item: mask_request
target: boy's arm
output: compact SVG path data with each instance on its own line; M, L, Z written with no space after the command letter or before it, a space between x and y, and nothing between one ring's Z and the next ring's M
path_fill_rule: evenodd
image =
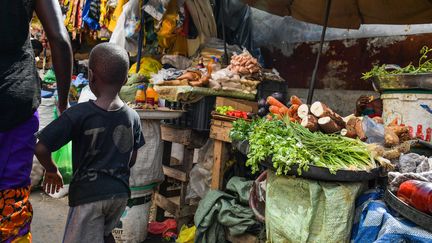
M134 150L132 153L131 159L129 164L130 166L130 168L132 168L136 162L137 154L137 150Z
M52 194L59 191L63 186L63 180L61 175L51 157L51 152L40 140L36 145L35 150L35 154L41 164L45 168L45 172L43 184L43 189L48 193Z

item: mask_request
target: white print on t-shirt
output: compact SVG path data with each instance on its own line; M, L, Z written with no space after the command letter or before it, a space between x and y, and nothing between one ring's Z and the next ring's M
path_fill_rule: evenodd
M112 136L114 145L116 146L120 153L123 153L130 152L132 148L133 144L133 138L132 129L131 127L127 127L123 125L118 125L114 130ZM96 155L101 151L96 148L96 142L99 134L105 131L105 128L93 128L95 129L90 129L85 131L84 134L92 136L92 138L90 146L88 151L87 152L85 157L90 156L94 156Z
M100 151L96 149L96 143L99 132L100 133L105 131L105 128L95 128L93 129L87 130L83 133L86 135L91 135L92 137L92 139L90 147L85 156L85 157L97 155L99 152Z
M133 144L133 138L132 131L131 127L127 127L123 125L119 125L114 129L113 136L113 140L114 144L118 149L120 153L123 153L130 152L132 148Z

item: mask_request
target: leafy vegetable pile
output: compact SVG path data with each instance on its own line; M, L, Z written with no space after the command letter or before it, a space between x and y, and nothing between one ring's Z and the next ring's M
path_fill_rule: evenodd
M313 133L299 124L288 121L259 119L253 123L249 124L239 121L234 122L233 130L230 135L233 140L244 139L248 139L250 145L247 163L245 164L251 167L253 174L259 170L259 163L271 157L272 158L273 166L276 170L277 174L286 174L295 163L299 166L298 173L308 170L309 165L313 165L328 168L332 174L341 169L362 170L368 170L376 167L374 160L367 148L367 146L362 141L336 135L330 135L317 132Z
M405 67L398 69L390 71L389 71L385 69L386 65L385 64L380 66L373 66L372 70L368 71L370 72L363 73L362 79L366 80L370 78L388 75L397 74L413 74L428 73L432 73L432 59L428 56L432 50L432 49L430 49L426 46L424 46L420 51L421 56L419 60L418 65L417 67L411 63Z

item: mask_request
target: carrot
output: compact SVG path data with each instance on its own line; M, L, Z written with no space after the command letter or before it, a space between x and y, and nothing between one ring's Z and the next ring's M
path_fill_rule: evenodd
M267 103L271 106L275 106L279 108L286 107L286 106L276 99L274 97L270 96L268 97L267 98Z
M266 116L267 120L272 121L273 120L273 116L269 114L269 115Z
M281 107L280 109L279 107L279 113L282 115L287 115L289 111L289 108L285 107Z
M300 98L296 97L298 96L293 95L292 97L291 95L290 101L292 105L297 105L299 106L303 104L303 103Z
M276 114L280 114L279 109L279 107L275 106L273 106L273 105L269 107L269 111L273 114L278 115Z
M289 109L288 114L288 116L293 117L294 117L297 112L297 111L299 107L299 105L297 105L293 104Z

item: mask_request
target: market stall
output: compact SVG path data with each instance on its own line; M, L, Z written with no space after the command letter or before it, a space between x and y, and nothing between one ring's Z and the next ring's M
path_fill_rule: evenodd
M210 1L94 1L72 0L61 2L64 9L65 23L73 39L89 49L94 44L108 40L125 48L131 55L131 65L128 79L120 93L121 98L140 115L146 145L138 151L137 163L131 170L130 184L132 195L120 224L114 231L117 242L142 242L149 233L181 242L257 242L261 241L280 242L365 242L397 238L391 232L425 243L432 240L432 194L431 159L430 144L432 131L430 74L432 70L429 48L421 49L419 64L403 67L377 66L364 75L364 79L373 79L376 90L382 94L380 98L366 96L360 98L355 114L339 114L325 100L313 101L313 91L327 23L331 26L357 27L362 23L376 23L361 16L353 22L332 18L331 11L344 9L342 2L322 4L314 10L324 15L303 16L299 14L307 5L292 5L289 10L279 9L281 15L289 14L319 24L323 16L325 25L307 100L286 94L287 83L276 70L268 68L252 50L243 49L219 39ZM70 99L74 103L91 98L85 71L73 77ZM49 71L44 76L44 91L47 99L55 94L55 75ZM85 69L88 51L74 57L81 59L76 69ZM371 226L371 219L385 223ZM410 22L422 22L417 17ZM49 58L45 51L43 59Z

